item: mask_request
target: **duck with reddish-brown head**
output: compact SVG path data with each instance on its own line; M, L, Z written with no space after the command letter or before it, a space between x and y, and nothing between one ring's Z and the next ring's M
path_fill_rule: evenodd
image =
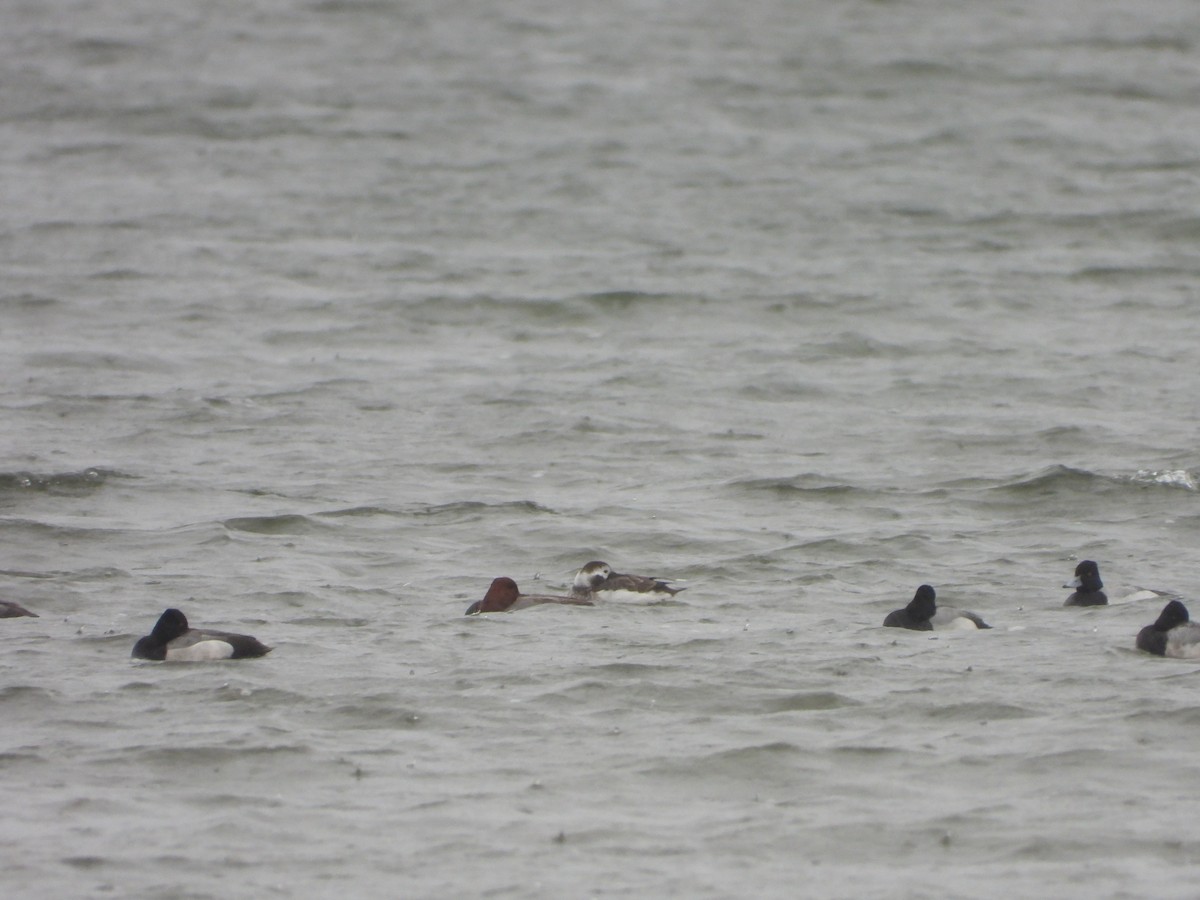
M500 577L493 580L483 599L472 604L466 611L466 616L492 612L510 612L541 604L594 605L591 600L567 596L522 594L514 580L507 577Z

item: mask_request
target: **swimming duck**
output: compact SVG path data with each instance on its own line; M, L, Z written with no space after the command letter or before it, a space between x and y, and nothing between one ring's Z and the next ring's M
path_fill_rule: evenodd
M916 591L913 599L904 609L896 610L888 614L883 624L887 627L897 627L920 631L943 630L970 630L991 628L980 617L973 613L949 607L939 608L936 603L936 593L933 587L924 583Z
M1081 560L1074 570L1075 580L1062 586L1066 588L1075 588L1074 592L1065 601L1064 606L1087 606L1108 605L1107 595L1102 591L1103 585L1100 577L1097 563L1091 560Z
M489 612L514 611L541 604L554 603L570 605L579 605L594 606L593 602L585 598L563 596L521 594L515 581L507 577L500 577L493 580L483 599L472 604L464 615L475 615Z
M1136 638L1136 645L1138 649L1160 656L1189 659L1200 658L1200 625L1190 622L1189 612L1180 600L1172 600L1166 604L1156 621L1140 630Z
M178 609L168 608L160 617L150 634L139 639L133 647L132 658L164 661L199 661L261 657L272 650L251 636L203 629L191 629L185 615Z
M608 601L649 600L667 600L686 588L674 588L665 580L639 575L614 573L607 563L600 561L593 561L586 564L576 573L571 593L575 597Z

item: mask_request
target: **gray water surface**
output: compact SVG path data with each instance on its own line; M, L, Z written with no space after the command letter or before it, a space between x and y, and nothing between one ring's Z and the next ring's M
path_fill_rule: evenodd
M0 777L6 804L0 843L8 897L1193 897L1199 868L1196 664L1137 654L1132 638L1162 607L1157 600L1062 610L1076 560L1097 559L1112 598L1146 587L1191 596L1200 523L1197 435L1200 244L1200 9L1192 3L707 2L699 3L240 2L179 7L127 2L6 3L0 35L0 411L0 594L41 614L0 621ZM673 602L461 615L502 574L534 593L565 591L575 569L592 559L687 586ZM136 663L128 651L169 605L200 625L253 634L276 649L264 660L210 664ZM994 625L991 631L931 635L879 627L924 582Z

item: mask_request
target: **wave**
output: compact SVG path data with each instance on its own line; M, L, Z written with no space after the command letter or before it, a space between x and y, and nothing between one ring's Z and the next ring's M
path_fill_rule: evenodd
M423 725L425 717L414 709L396 705L394 696L369 697L333 707L328 714L339 723L349 728L371 730L378 729L401 730L410 730Z
M796 777L798 763L809 761L810 755L797 745L786 741L777 741L768 743L735 748L701 756L689 756L667 761L643 770L643 774L659 777L681 777L689 780L717 777L740 779L751 777L757 781L774 780L790 781Z
M267 534L296 534L317 532L334 526L319 520L383 517L404 519L429 517L442 518L459 522L478 521L493 513L525 512L543 515L558 515L555 510L528 499L493 503L481 501L457 501L445 504L419 505L406 508L394 508L372 505L341 508L315 512L310 514L284 513L268 516L233 517L219 522L229 530Z
M325 518L363 517L386 516L397 517L403 515L401 512L383 507L368 505L365 506L352 507L320 512L314 515Z
M31 354L25 358L25 365L32 367L54 369L84 369L90 372L103 371L152 373L169 373L175 370L174 364L166 359L148 356L87 351L50 351ZM116 278L141 277L122 270L108 273L97 277Z
M959 720L971 722L984 722L994 720L1021 719L1039 716L1041 713L1025 707L995 702L969 703L953 704L935 707L927 712L928 717L934 719Z
M1194 492L1200 489L1196 474L1184 469L1168 470L1161 471L1148 469L1140 469L1130 479L1135 483L1161 485L1169 487L1182 488Z
M191 745L172 747L141 747L124 749L110 758L112 763L123 766L132 761L144 765L163 765L185 771L228 764L235 764L258 758L277 758L310 754L311 747L297 744L282 744L270 746Z
M529 500L490 503L479 501L460 501L444 504L421 507L411 514L421 516L458 518L462 521L474 521L494 512L521 512L556 515L556 511L550 508Z
M1132 473L1107 473L1075 468L1063 465L1053 465L1029 474L1022 475L993 486L993 490L1016 494L1039 494L1053 492L1094 492L1098 490L1117 490L1131 486L1159 486L1197 491L1200 487L1195 474L1185 469L1165 470L1139 469Z
M24 685L14 685L0 689L0 704L6 705L11 703L22 704L29 704L36 707L45 706L48 702L58 700L58 695L54 692L40 687Z
M607 675L624 676L632 678L643 678L649 675L677 671L677 666L637 663L606 663L590 667L592 671Z
M877 493L867 490L814 473L804 473L793 476L743 479L726 482L726 487L750 493L763 493L772 494L782 498L794 495L817 495L840 496L858 493L867 494Z
M658 305L670 303L681 299L679 294L646 292L631 290L615 290L598 292L583 295L581 299L601 310L610 311L624 312L635 306Z
M224 520L220 523L228 530L251 533L272 535L277 534L309 534L331 527L315 521L309 516L297 514L281 514L272 516L236 517Z
M831 691L818 691L816 692L798 692L767 701L764 705L764 709L769 713L804 711L819 711L861 705L860 702Z
M1147 279L1155 279L1185 276L1191 274L1189 270L1181 267L1167 266L1088 266L1079 269L1069 275L1070 280L1114 284L1119 282L1140 281Z

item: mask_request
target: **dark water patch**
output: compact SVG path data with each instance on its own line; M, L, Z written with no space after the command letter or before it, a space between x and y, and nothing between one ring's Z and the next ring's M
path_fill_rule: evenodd
M215 690L214 695L217 700L225 702L233 702L246 703L254 706L269 707L289 707L309 699L302 694L277 688L252 688L228 684L224 684Z
M424 726L427 718L416 710L409 707L396 705L394 697L374 696L339 705L329 711L329 716L344 728L368 730L382 729L409 730Z
M133 57L150 55L149 48L140 44L114 39L89 37L71 41L67 47L75 57L79 63L85 66L105 66L124 62Z
M828 340L811 344L803 345L797 350L797 356L801 359L813 360L850 359L868 358L874 360L885 358L908 358L911 354L911 346L904 344L889 344L863 333L855 331L844 331Z
M307 627L360 628L378 625L374 620L358 617L323 616L317 615L285 620L283 624Z
M403 312L408 328L415 322L422 325L457 328L462 327L478 328L481 323L489 322L509 330L523 326L542 325L550 326L579 325L594 318L595 310L582 300L553 297L500 297L484 295L466 298L445 296L429 297L419 302L406 304L396 309ZM524 335L524 339L531 339L532 335Z
M677 667L636 663L609 663L591 667L590 671L618 676L623 676L632 678L677 671Z
M1093 768L1099 772L1119 767L1124 764L1122 757L1110 750L1112 749L1092 748L1080 748L1044 754L1028 758L1022 765L1032 771L1056 772L1079 768L1085 770Z
M758 441L766 439L766 435L758 432L742 432L736 431L731 428L725 431L712 433L708 435L711 439L734 441Z
M675 759L642 770L642 775L682 777L702 782L706 778L715 777L758 780L774 777L790 778L796 775L797 762L807 759L807 754L797 746L785 740L737 748L706 755Z
M1194 727L1200 725L1200 707L1141 710L1125 716L1126 721L1142 724L1146 723L1166 725L1173 729L1187 727ZM1194 671L1187 674L1192 675L1198 674Z
M91 278L102 281L136 281L151 278L150 274L136 269L128 268L103 269L90 274ZM107 362L102 366L117 369L126 367L117 363L118 358L104 355L93 354L94 358ZM77 361L76 365L83 365Z
M1022 475L1001 484L994 486L992 490L1018 495L1029 494L1051 494L1063 491L1084 491L1089 490L1098 483L1104 483L1106 479L1090 471L1059 465L1054 465L1030 474Z
M119 691L140 692L154 691L160 689L161 685L153 682L143 681L133 681L120 686Z
M700 709L725 715L744 712L740 706L733 707L724 696L714 693L709 685L680 685L648 680L599 680L589 679L580 681L565 689L545 692L536 698L536 703L576 709L585 709L594 714L598 710L608 710L615 703L622 710L655 708L661 710L695 711Z
M1190 242L1200 242L1200 216L1185 216L1172 219L1156 228L1160 237L1167 240L1176 240ZM1177 168L1190 171L1200 168L1200 163L1193 159L1187 159L1176 164ZM1164 168L1169 164L1162 163L1157 167Z
M173 363L157 357L83 351L56 351L29 354L24 361L27 366L52 369L83 369L90 372L103 371L121 371L147 373L168 373L174 371L175 367Z
M701 650L705 651L727 645L728 638L692 638L678 644L661 644L660 647L684 650ZM720 623L710 619L701 619L700 623L725 625L728 623Z
M62 305L62 301L57 298L27 292L18 294L11 294L0 296L0 307L10 310L43 310Z
M768 700L761 705L764 711L770 713L801 711L818 711L857 706L862 705L857 701L849 698L835 692L800 692Z
M570 429L575 433L587 435L599 434L610 435L625 435L639 432L646 426L621 419L611 418L602 419L592 415L585 415L576 420Z
M15 685L0 689L0 706L11 704L16 705L22 705L29 704L39 706L58 701L61 697L56 693L39 687L19 685Z
M187 799L189 803L198 807L211 807L218 810L227 810L250 804L256 809L278 809L287 805L286 801L278 797L272 797L265 795L256 795L250 800L245 794L239 795L221 792L215 793L202 792L194 795L189 795Z
M1077 270L1069 276L1070 280L1118 285L1133 282L1139 282L1151 279L1193 277L1194 272L1176 267L1156 266L1089 266Z
M352 507L318 512L313 515L325 518L356 518L360 517L367 518L378 516L399 517L406 515L402 512L383 507L367 505L369 506Z
M619 689L625 691L625 685L619 688L610 682L594 679L585 679L565 687L544 693L537 697L538 702L547 702L556 703L568 701L573 705L585 701L590 701Z
M309 9L316 13L323 14L345 14L357 17L365 13L383 14L393 18L414 19L418 16L409 16L403 5L397 4L392 0L317 0L307 5Z
M309 516L297 514L282 514L273 516L236 517L224 520L220 524L230 531L269 535L300 535L318 533L331 526L322 525Z
M239 602L244 605L282 605L294 608L308 608L321 602L320 597L307 591L253 591L238 595Z
M299 745L253 746L248 747L191 745L179 747L130 748L122 751L110 760L115 764L123 766L135 761L142 764L175 767L185 770L198 767L210 767L247 760L269 760L305 756L311 753L310 747Z
M1089 439L1089 431L1082 426L1066 425L1061 425L1045 429L1038 432L1034 436L1038 441L1048 444L1063 444L1073 447L1080 446L1080 442Z
M84 528L39 522L30 518L4 518L0 523L0 528L10 532L25 532L48 541L59 541L66 545L72 541L78 544L88 541L109 541L127 534L121 530L110 528ZM106 566L97 566L91 569L81 569L75 572L64 570L51 570L40 575L31 575L28 577L60 577L69 574L73 577L108 577L116 575L126 575L126 572Z
M1104 844L1098 844L1099 838L1062 836L1042 834L1036 840L1020 845L1010 855L1018 862L1024 864L1034 861L1061 865L1076 863L1086 867L1095 866L1100 847L1115 839L1111 834L1104 840ZM1141 837L1120 831L1119 848L1120 857L1124 859L1143 857L1162 860L1174 864L1186 863L1190 865L1197 854L1197 843L1193 840L1165 840L1153 837ZM1135 898L1154 895L1154 890L1140 890L1120 893L1114 892L1110 896ZM1163 896L1185 896L1167 889ZM1186 884L1188 876L1179 874L1180 884ZM1064 897L1070 892L1063 890Z
M1128 51L1132 50L1169 51L1181 54L1188 54L1196 44L1185 33L1153 33L1099 34L1082 38L1069 38L1056 40L1045 48L1057 53L1064 49L1078 50L1091 48L1109 51Z
M621 602L632 602L644 607L649 608L687 607L691 605L684 599L682 593L675 598L663 598L647 602L645 601L618 601Z
M1038 716L1042 713L1020 706L1000 703L984 702L980 703L963 703L946 705L927 710L926 715L930 718L938 720L981 722L997 720L1026 719Z
M753 494L767 494L782 499L798 497L808 497L842 499L852 495L876 494L874 491L866 491L853 485L817 474L807 473L788 477L737 479L726 483L725 487L741 492Z
M556 511L533 501L525 500L496 503L488 503L480 501L461 501L445 504L420 507L409 515L434 518L445 520L445 524L457 524L481 521L497 513L505 514L516 513L544 515L557 515Z
M104 857L92 855L86 855L82 856L75 856L65 857L61 860L63 864L78 869L88 871L98 869L110 864L112 861Z
M868 745L845 745L834 748L833 752L840 758L847 759L877 760L882 757L889 757L907 755L910 751L892 746Z
M0 770L11 768L15 768L30 763L39 764L49 762L46 758L38 754L28 752L14 751L0 752Z
M109 631L104 633L90 634L77 633L74 639L82 644L91 646L98 645L103 647L112 646L123 646L127 643L130 650L136 641L142 634L121 633ZM147 621L146 632L152 627L154 619L150 617Z
M93 467L74 472L39 474L26 471L0 472L0 492L23 492L30 491L43 492L59 496L84 496L102 487L109 481L115 479L133 479L138 476L128 475L119 471L100 467Z
M816 382L805 382L793 380L767 379L760 379L738 389L738 395L749 400L768 402L790 402L804 398L819 398L828 394L828 388Z
M582 299L600 311L624 313L635 307L647 306L670 305L686 299L672 293L658 293L629 290L620 290L591 293L583 295Z
M898 59L874 67L875 72L883 75L889 83L893 79L902 80L920 78L949 78L960 79L963 73L962 69L939 60L923 59Z

